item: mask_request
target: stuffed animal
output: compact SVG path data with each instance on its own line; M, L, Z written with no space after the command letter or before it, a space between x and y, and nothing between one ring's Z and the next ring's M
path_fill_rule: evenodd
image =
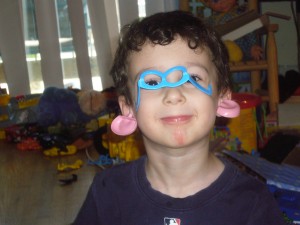
M117 103L115 95L113 89L107 89L101 92L92 90L81 90L65 89L53 87L50 87L45 89L39 101L38 108L38 121L40 125L45 126L52 126L60 123L63 125L71 125L81 123L87 123L92 119L97 117L101 112L107 109L107 107L115 109L117 107Z
M94 116L98 114L104 109L106 108L106 103L107 97L106 99L105 93L97 91L91 90L87 90L85 91L80 91L78 94L78 102L81 109L85 114L92 116Z
M100 115L98 114L104 111L106 112L104 113L118 113L119 109L118 105L117 96L114 88L112 87L110 88L104 89L103 91L99 91L91 90L80 91L78 94L78 100L81 110L86 114L91 116Z
M81 110L78 100L77 94L73 90L53 87L49 87L44 90L42 95L39 100L37 113L38 121L40 125L45 127L57 125L59 123L65 126L68 126L81 123L85 123L91 120L91 117L87 115Z
M239 6L236 0L202 0L204 4L212 10L212 15L206 20L210 25L214 26L223 24L241 14L245 12L247 9L246 5ZM243 53L243 60L248 60L252 59L257 60L262 59L263 51L262 47L257 44L257 39L255 33L252 32L234 41L241 49Z

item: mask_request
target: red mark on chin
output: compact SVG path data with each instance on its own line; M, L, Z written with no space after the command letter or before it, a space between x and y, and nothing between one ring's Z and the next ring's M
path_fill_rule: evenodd
M164 117L161 119L164 124L167 125L171 126L174 130L172 131L173 135L173 137L178 145L183 145L185 142L185 131L186 127L182 126L183 125L190 123L193 117L193 115L178 115L176 116L170 116Z
M174 137L177 142L177 144L181 145L184 144L184 136L182 132L179 128L177 128L174 133Z

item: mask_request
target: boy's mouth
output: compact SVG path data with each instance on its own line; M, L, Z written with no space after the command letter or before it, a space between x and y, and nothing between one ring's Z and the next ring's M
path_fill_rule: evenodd
M172 125L174 124L178 125L179 124L184 124L188 122L192 119L193 116L191 115L179 115L177 116L170 116L161 118L161 119L163 122L163 123Z

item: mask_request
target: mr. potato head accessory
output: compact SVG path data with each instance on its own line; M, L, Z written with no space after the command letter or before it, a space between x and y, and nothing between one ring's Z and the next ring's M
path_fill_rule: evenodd
M189 82L195 87L202 92L210 96L212 95L212 85L210 84L206 87L203 86L196 82L193 75L190 75L185 67L181 66L176 66L171 68L164 72L159 71L155 70L146 70L141 74L137 84L137 91L136 110L137 112L140 104L140 93L141 89L150 90L157 90L166 87L171 88L175 88L183 85ZM132 113L128 115L120 115L116 117L113 121L111 125L111 129L115 134L123 136L130 135L136 130L137 126L137 122ZM218 105L217 116L221 116L231 118L238 116L240 111L240 107L236 102L231 100L223 99ZM174 72L179 72L180 75L175 82L171 82L166 79L171 74Z

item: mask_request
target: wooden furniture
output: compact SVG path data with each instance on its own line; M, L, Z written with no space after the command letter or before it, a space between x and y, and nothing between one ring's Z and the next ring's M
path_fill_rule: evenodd
M261 87L261 71L267 71L267 75L268 85L267 95L263 95L262 99L269 102L269 108L270 112L276 111L279 100L278 68L277 49L275 37L275 33L278 29L278 24L269 24L266 28L266 47L265 51L266 59L255 61L254 60L236 63L231 63L230 68L232 72L249 71L251 72L251 88L253 93L262 94ZM180 4L179 6L181 10L188 11L190 10L189 4L189 0L180 0ZM249 10L258 10L258 0L248 0L248 6Z

